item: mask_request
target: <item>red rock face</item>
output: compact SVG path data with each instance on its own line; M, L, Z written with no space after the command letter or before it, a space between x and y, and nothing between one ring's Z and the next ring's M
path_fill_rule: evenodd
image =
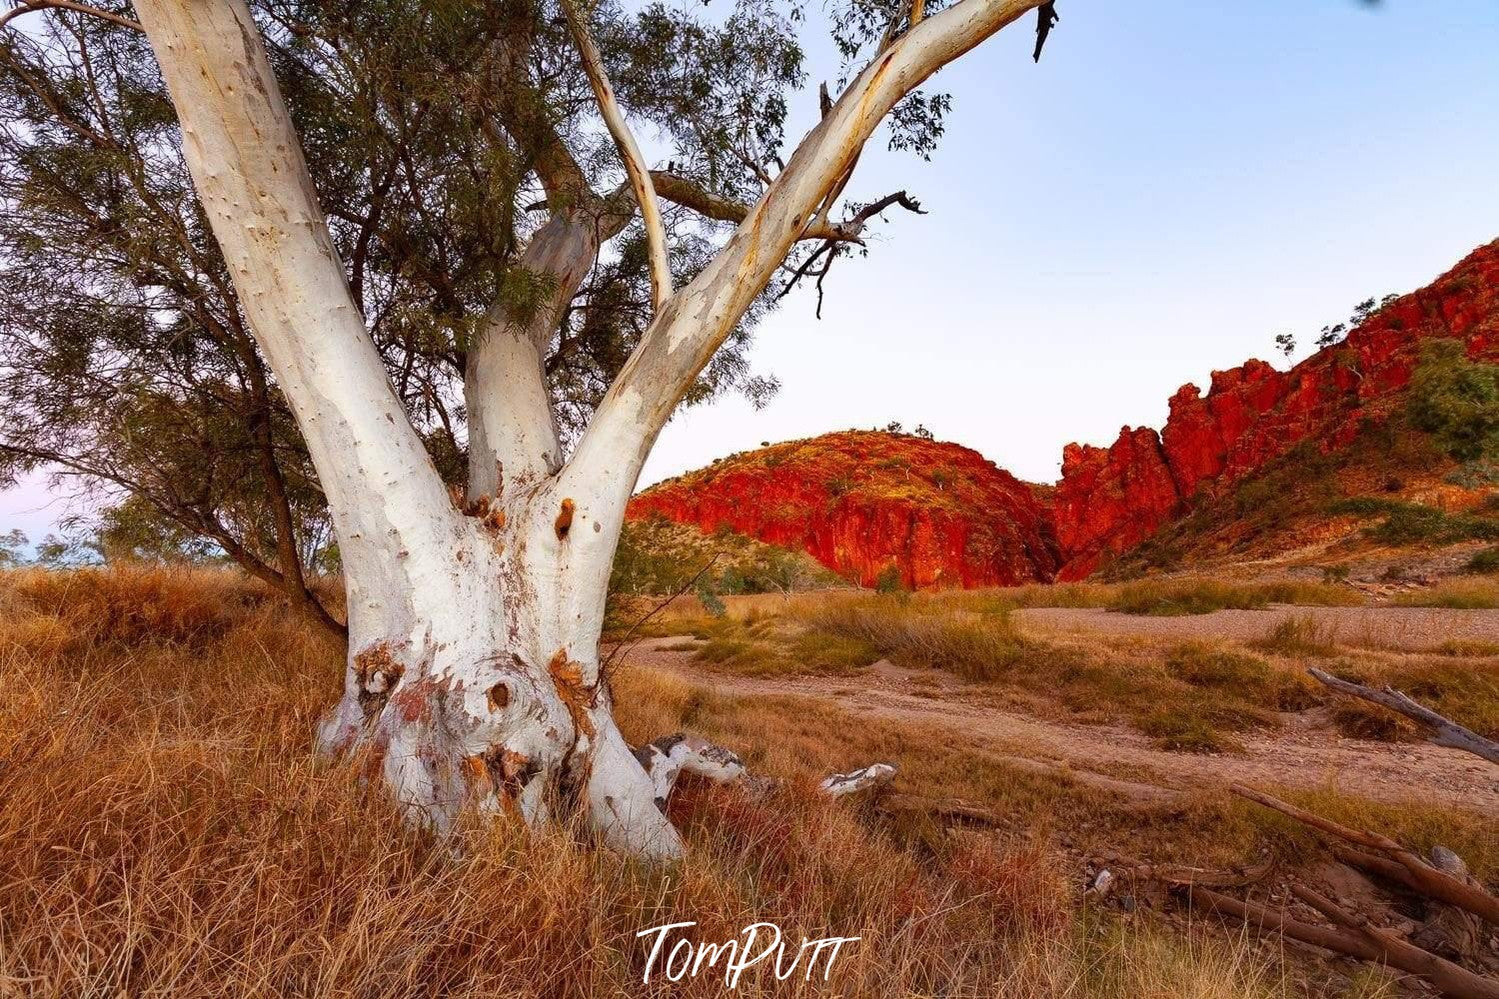
M705 469L657 485L632 499L627 516L632 519L661 516L711 532L724 526L766 542L805 550L831 569L862 585L873 585L882 572L894 565L906 586L915 588L1008 585L1052 579L1059 561L1047 514L1030 487L971 450L958 445L884 433L852 431L775 445L724 459Z
M1199 491L1217 495L1306 439L1317 440L1325 451L1348 444L1364 419L1386 417L1410 380L1423 341L1437 337L1463 338L1470 357L1499 359L1499 244L1498 240L1475 251L1430 286L1396 300L1350 334L1343 343L1321 350L1283 374L1258 359L1227 371L1214 372L1206 397L1193 384L1184 385L1170 400L1169 418L1158 439L1152 430L1126 428L1109 449L1070 444L1064 451L1063 476L1054 493L1054 527L1063 559L1059 578L1076 580L1091 573L1105 557L1133 547L1173 517Z
M1499 245L1499 241L1478 249L1429 287L1400 298L1336 344L1281 373L1259 359L1213 375L1207 395L1188 383L1173 396L1164 430L1125 428L1109 448L1068 444L1056 488L1028 487L966 447L880 433L851 432L777 445L735 457L648 490L631 502L629 517L663 516L710 532L723 525L766 542L805 549L834 571L867 586L893 565L907 586L984 586L1087 577L1107 558L1132 548L1182 512L1197 494L1218 495L1304 440L1316 440L1325 451L1348 444L1366 419L1382 419L1399 405L1424 341L1436 337L1462 338L1470 356L1499 360Z

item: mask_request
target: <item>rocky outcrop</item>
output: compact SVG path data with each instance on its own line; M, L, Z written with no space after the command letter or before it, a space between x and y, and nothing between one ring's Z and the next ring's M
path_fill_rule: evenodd
M1499 358L1499 244L1499 240L1475 251L1429 287L1398 298L1351 332L1343 342L1319 351L1284 373L1259 360L1213 374L1207 395L1188 383L1171 398L1168 421L1158 437L1154 430L1125 428L1109 449L1071 444L1064 451L1063 475L1054 497L1055 530L1063 558L1060 579L1079 579L1091 573L1103 559L1133 547L1179 513L1199 493L1218 495L1307 439L1328 450L1347 444L1367 419L1381 420L1393 409L1409 382L1423 342L1436 337L1462 338L1471 357Z
M904 585L911 588L1010 585L1051 579L1060 564L1048 514L1030 487L970 449L953 444L882 432L851 431L774 445L722 459L711 466L652 487L633 499L627 517L635 520L659 516L712 532L724 526L768 543L804 549L833 571L862 585L870 586L893 567Z
M723 526L769 543L801 548L844 577L868 586L892 566L909 587L1002 585L1087 576L1109 559L1141 543L1203 496L1219 496L1305 440L1329 451L1351 442L1367 420L1382 420L1401 404L1424 342L1437 337L1461 338L1470 356L1499 360L1499 245L1498 241L1478 249L1430 286L1389 303L1339 342L1283 372L1258 359L1212 375L1207 394L1191 383L1175 392L1163 430L1125 427L1108 448L1071 444L1064 450L1062 477L1055 487L1027 486L968 448L902 435L854 431L770 446L656 486L632 501L631 518L661 516L711 532Z

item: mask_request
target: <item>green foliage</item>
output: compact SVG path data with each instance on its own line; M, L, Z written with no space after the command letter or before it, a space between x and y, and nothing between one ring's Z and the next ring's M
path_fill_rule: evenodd
M711 581L705 578L700 580L695 588L695 593L703 607L712 617L721 618L727 614L727 607L715 591Z
M138 33L100 20L63 15L27 19L27 29L7 33L0 81L0 366L0 483L61 460L83 485L133 493L180 531L271 562L277 477L290 492L296 546L316 561L329 551L322 494L289 410L256 348L183 160L176 117L147 41ZM463 478L463 357L497 299L526 317L555 292L556 278L520 265L530 237L550 218L598 220L618 206L619 167L573 46L553 5L527 0L496 5L470 0L376 0L355 4L250 0L348 281L408 414L448 482ZM674 173L712 199L750 204L785 155L784 130L791 99L810 80L802 42L803 6L790 0L738 0L719 6L589 4L588 16L626 117L651 126ZM638 341L651 313L647 260L640 226L631 222L614 234L542 345L544 366L564 437L575 436ZM682 399L688 406L734 391L760 404L776 389L775 379L752 374L747 356L753 326L783 289L774 286L756 301ZM672 209L670 261L679 286L701 270L727 236L724 222ZM889 143L927 155L940 135L947 97L913 93L893 114ZM866 59L894 10L839 0L829 10L843 59ZM126 549L188 549L199 543L159 537ZM788 273L815 248L795 247Z
M1363 496L1337 501L1329 507L1329 512L1336 514L1349 514L1366 517L1383 516L1383 522L1364 531L1370 538L1389 545L1448 544L1469 540L1499 540L1499 520L1483 516L1450 514L1436 508L1409 502L1378 497Z
M1189 708L1162 708L1144 718L1139 724L1141 731L1153 738L1156 746L1169 751L1202 753L1209 754L1242 751L1242 744L1220 730L1204 714Z
M1236 584L1208 579L1180 579L1176 580L1149 580L1125 584L1118 589L1106 605L1110 610L1130 614L1153 616L1175 616L1205 614L1224 609L1259 609L1273 603L1311 605L1352 605L1361 602L1357 594L1343 587L1294 581Z
M906 588L899 568L893 564L884 569L876 576L875 587L876 593L883 595L894 595L906 592Z
M627 522L622 532L611 574L610 593L667 595L685 589L699 572L715 594L727 595L777 592L786 593L841 584L841 580L802 552L761 543L725 527L706 536L693 527L658 518Z
M1499 460L1499 365L1468 360L1462 343L1455 340L1435 340L1423 346L1420 361L1413 374L1408 409L1413 425L1432 434L1437 443L1452 457L1463 462Z
M1495 546L1480 551L1471 556L1464 567L1464 571L1470 574L1488 574L1499 573L1499 546Z
M25 550L29 544L29 540L26 534L19 529L14 529L0 536L0 568L10 568L25 564L26 559Z

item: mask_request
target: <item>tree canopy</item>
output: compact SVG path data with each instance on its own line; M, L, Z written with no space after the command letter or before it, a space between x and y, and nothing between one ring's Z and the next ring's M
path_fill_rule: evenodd
M176 117L145 36L129 27L129 7L101 5L116 21L60 9L11 20L0 36L0 485L42 468L117 508L108 523L121 551L194 554L216 549L315 607L305 568L335 560L323 496L288 407L254 341L182 159ZM468 435L463 383L472 335L497 300L514 313L547 310L557 279L524 258L538 231L558 219L590 225L599 245L587 272L552 315L542 363L564 442L579 432L653 315L647 249L634 201L559 7L541 0L377 0L352 5L315 0L257 0L252 6L297 130L350 287L399 396L445 479L462 481ZM588 18L623 112L651 135L671 270L679 285L699 271L779 170L791 101L812 101L801 5L787 0L595 6ZM748 353L754 323L799 280L820 278L838 255L861 250L859 229L887 207L918 205L900 192L874 202L847 204L821 227L826 239L802 243L688 391L688 405L734 391L763 401L777 385L750 368ZM830 25L845 77L899 21L896 3L844 0L830 9ZM919 91L902 99L890 116L888 146L929 156L941 134L948 97Z

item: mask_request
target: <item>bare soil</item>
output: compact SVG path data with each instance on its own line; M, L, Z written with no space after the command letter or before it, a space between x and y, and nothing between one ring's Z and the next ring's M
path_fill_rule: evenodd
M795 676L750 677L710 671L682 649L680 637L640 643L625 661L726 695L804 697L835 704L852 714L918 726L936 726L1016 763L1056 771L1085 783L1144 798L1238 781L1274 786L1329 787L1377 801L1434 800L1499 815L1499 773L1487 762L1461 752L1425 744L1395 744L1343 738L1308 715L1287 715L1280 731L1243 735L1244 752L1212 756L1158 750L1148 737L1123 726L1086 724L1036 717L997 703L990 690L938 671L904 669L882 661L851 677ZM1228 611L1188 618L1145 618L1087 610L1027 610L1054 627L1104 630L1123 635L1259 638L1290 610L1261 611ZM1493 637L1499 633L1499 613L1409 609L1315 608L1317 614L1361 634L1372 633L1419 649L1447 638Z
M1086 632L1159 638L1248 641L1265 638L1285 619L1310 618L1331 631L1329 639L1345 646L1425 652L1449 640L1485 640L1499 643L1499 610L1462 610L1416 607L1325 607L1277 605L1259 610L1223 610L1201 615L1154 617L1123 614L1097 608L1032 608L1015 611L1016 619L1027 631Z

